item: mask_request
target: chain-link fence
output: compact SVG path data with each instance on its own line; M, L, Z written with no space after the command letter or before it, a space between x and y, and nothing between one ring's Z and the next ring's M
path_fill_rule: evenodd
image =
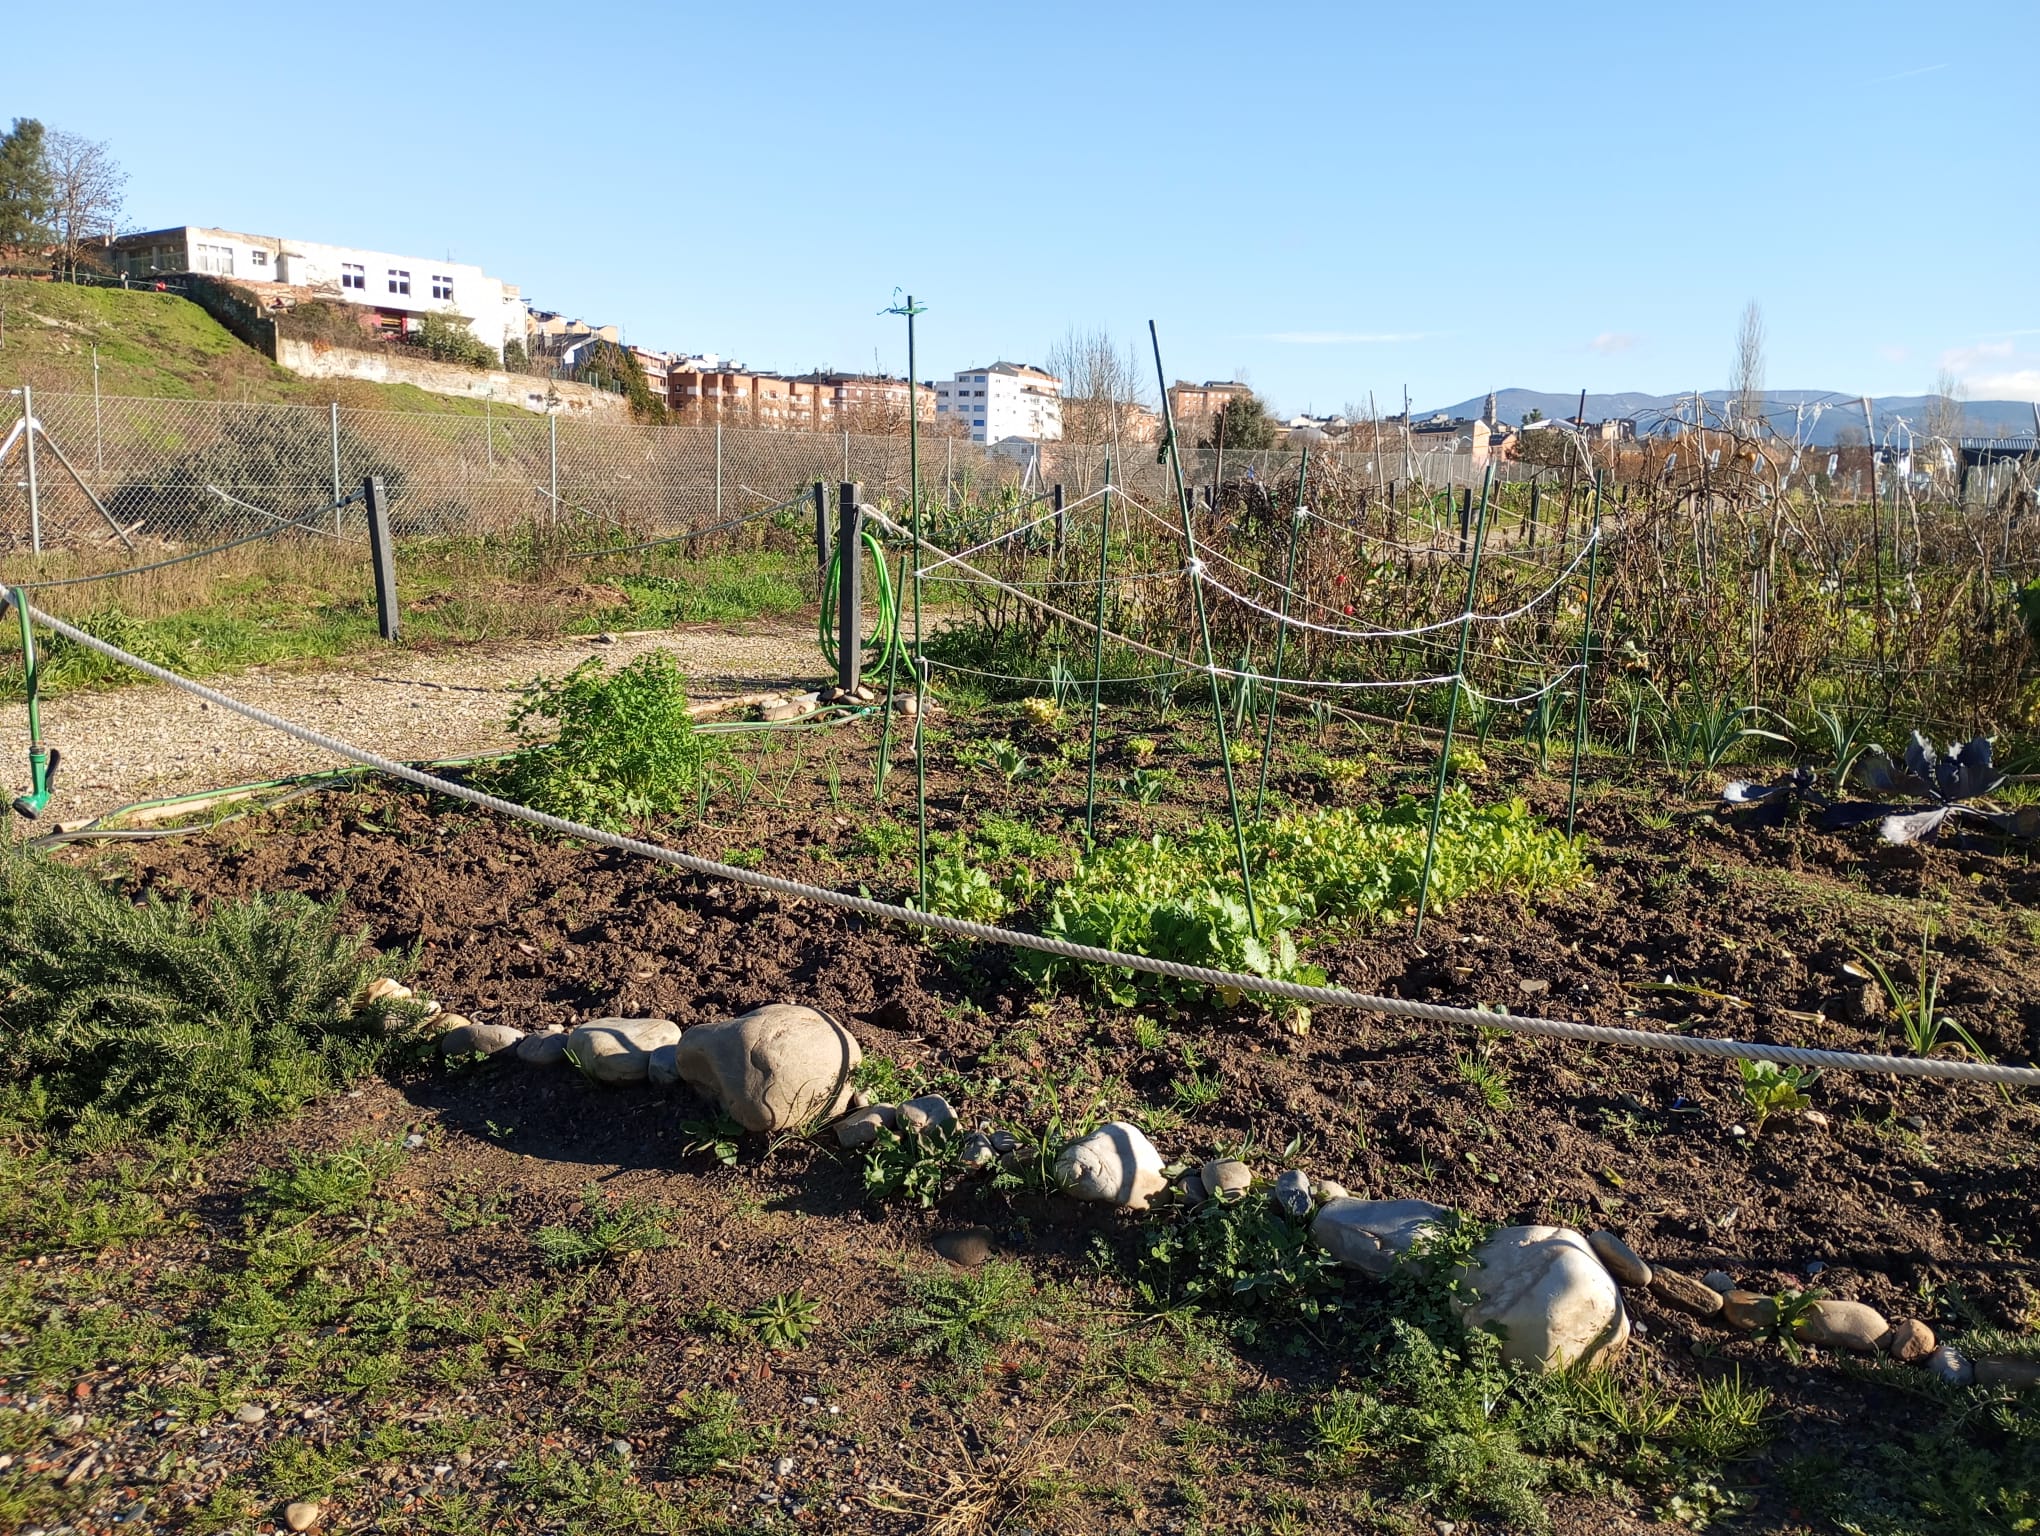
M653 426L502 411L415 413L316 406L45 394L32 397L42 432L13 444L0 468L0 548L10 553L108 547L158 548L223 542L289 520L347 534L349 516L331 507L370 474L384 477L395 531L408 536L498 536L542 526L584 525L596 539L648 539L719 528L763 507L791 500L813 481L861 481L868 499L895 506L905 500L910 464L906 437L717 426ZM921 440L921 484L930 504L953 505L1062 483L1073 499L1102 485L1109 452L1114 481L1155 506L1173 506L1173 477L1150 442L1103 446L1056 443L1000 449L931 434ZM1313 453L1340 460L1361 482L1467 484L1478 475L1471 456L1347 450L1320 444ZM1243 478L1272 483L1294 473L1298 450L1231 453L1186 449L1185 474L1193 486ZM0 403L0 439L19 426L24 401L17 395Z

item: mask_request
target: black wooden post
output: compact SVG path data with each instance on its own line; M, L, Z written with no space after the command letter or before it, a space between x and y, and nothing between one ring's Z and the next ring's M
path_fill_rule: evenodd
M388 521L385 489L381 476L367 476L362 483L362 495L366 510L380 633L383 640L393 642L398 638L399 626L398 603L393 558L393 547Z
M825 579L831 552L831 529L826 484L822 481L815 481L812 488L815 520L815 539L818 579Z
M1054 541L1053 552L1059 559L1064 549L1066 534L1065 501L1064 487L1060 482L1052 486L1052 503L1054 514Z
M839 484L837 548L838 554L838 686L847 693L859 685L861 669L861 484L845 482Z
M1472 492L1469 486L1465 491L1459 513L1459 549L1462 553L1467 549L1472 513Z

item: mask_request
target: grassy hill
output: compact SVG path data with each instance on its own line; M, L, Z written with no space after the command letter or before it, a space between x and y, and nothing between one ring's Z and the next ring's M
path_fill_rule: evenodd
M480 415L482 402L432 394L408 385L300 378L237 339L196 303L174 295L9 278L0 280L0 387L83 393L93 389L93 347L98 348L99 388L106 395L321 404L334 400L352 407Z

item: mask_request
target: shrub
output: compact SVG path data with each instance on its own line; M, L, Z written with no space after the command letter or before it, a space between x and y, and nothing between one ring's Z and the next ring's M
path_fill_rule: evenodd
M494 368L502 361L497 352L476 336L461 317L452 314L428 313L421 317L418 328L404 339L436 360L477 368Z
M526 745L497 774L499 787L509 796L533 808L607 830L622 831L630 822L673 813L694 802L707 769L709 749L688 712L684 681L669 653L653 650L611 674L593 657L560 678L534 680L511 717L510 728L528 741L539 734L535 722L555 722L558 732L552 743Z
M372 970L364 933L341 928L336 910L295 895L261 896L199 909L187 901L128 897L89 873L16 852L0 860L0 983L8 996L0 1027L18 1085L7 1095L10 1117L98 1143L162 1134L225 1134L256 1118L283 1113L373 1067L389 1047L379 1009L360 1014L352 1003Z

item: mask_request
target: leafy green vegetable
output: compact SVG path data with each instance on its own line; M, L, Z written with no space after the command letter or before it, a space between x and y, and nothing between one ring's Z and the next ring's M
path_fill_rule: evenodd
M498 776L506 795L536 809L615 832L647 817L673 814L693 804L707 768L709 747L688 713L684 681L670 653L652 650L609 675L600 658L591 658L560 678L534 680L508 723L527 742L535 735L534 722L557 722L554 741L528 745L507 763Z
M1430 806L1406 796L1392 806L1341 807L1257 824L1246 833L1260 919L1258 935L1248 921L1231 826L1213 823L1182 836L1123 840L1082 859L1050 898L1044 932L1073 942L1284 980L1322 982L1322 972L1299 961L1297 932L1306 926L1389 915L1414 906L1422 876ZM1521 800L1478 808L1462 790L1446 795L1430 886L1433 909L1465 896L1506 891L1534 894L1566 888L1586 875L1579 844L1538 823ZM1139 972L1098 972L1101 987L1116 1003L1131 1004L1142 989L1167 992L1176 984ZM1022 960L1052 978L1072 963L1028 956Z

